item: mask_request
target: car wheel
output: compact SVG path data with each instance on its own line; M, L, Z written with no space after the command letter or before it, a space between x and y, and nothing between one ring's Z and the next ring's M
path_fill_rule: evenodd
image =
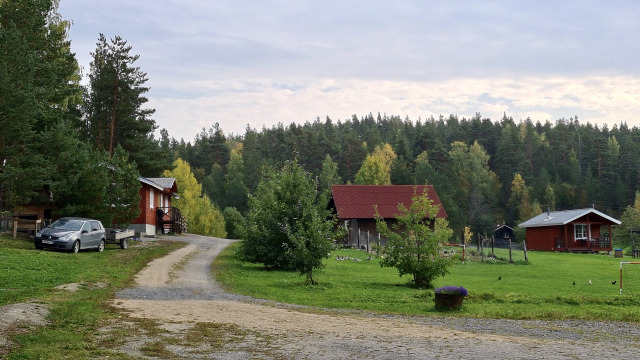
M120 245L121 249L127 249L128 247L128 239L126 238L120 240Z
M41 250L44 248L41 246L35 245L35 249L37 250Z
M105 248L105 240L100 240L100 242L96 250L99 252L102 252Z
M76 240L73 245L71 249L71 252L74 253L78 253L80 249L80 242L77 240Z

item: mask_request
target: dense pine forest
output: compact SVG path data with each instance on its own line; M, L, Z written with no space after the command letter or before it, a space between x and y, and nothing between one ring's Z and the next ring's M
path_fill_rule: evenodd
M345 120L320 119L300 125L294 123L257 130L247 127L245 135L226 138L222 128L217 124L197 135L193 143L169 139L164 133L163 148L169 148L190 164L205 193L220 207L234 207L246 213L247 195L252 193L259 181L263 167L277 167L289 160L295 160L318 179L320 187L327 188L322 179L335 179L330 183L411 184L433 184L449 215L450 225L459 234L464 225L470 225L474 232L491 233L496 224L505 222L511 227L548 208L555 210L592 207L619 218L627 205L632 205L640 181L640 130L636 127L629 128L624 121L611 127L580 123L578 117L537 123L529 119L516 121L506 115L498 121L484 118L479 114L470 119L454 116L413 120L393 116L369 114L363 117L354 116ZM387 179L363 178L364 164L384 151L391 152Z

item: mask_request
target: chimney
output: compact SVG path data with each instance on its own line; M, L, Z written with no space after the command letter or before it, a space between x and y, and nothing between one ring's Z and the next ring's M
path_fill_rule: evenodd
M550 207L548 204L547 209L547 219L551 218L550 217Z

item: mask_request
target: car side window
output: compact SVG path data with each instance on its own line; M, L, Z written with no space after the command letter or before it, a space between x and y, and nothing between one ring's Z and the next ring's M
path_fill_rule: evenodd
M91 226L89 222L85 222L83 225L82 230L83 231L91 232Z
M92 231L96 231L101 230L101 227L99 222L97 221L91 221L91 223Z

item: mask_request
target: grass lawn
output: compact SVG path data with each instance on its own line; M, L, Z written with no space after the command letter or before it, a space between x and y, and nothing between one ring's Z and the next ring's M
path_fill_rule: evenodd
M96 331L105 320L115 316L108 306L108 301L112 299L116 291L130 284L136 274L150 261L184 245L184 243L155 241L150 247L135 242L125 251L114 245L109 244L103 252L83 251L76 254L61 252L35 250L31 238L13 239L0 235L0 306L22 302L35 302L45 304L49 307L48 325L26 334L16 335L13 340L19 342L19 348L8 355L7 359L78 359L108 357L109 344L101 344L100 348L96 348ZM57 286L71 283L80 283L86 285L76 292L70 292L53 289ZM0 359L6 355L0 352Z
M520 319L569 319L614 320L633 322L640 322L640 287L626 290L624 295L619 295L619 264L621 259L614 256L537 252L528 252L529 263L525 263L523 252L514 252L514 264L509 264L499 259L508 259L508 250L496 249L498 260L481 262L477 258L450 266L450 274L436 280L435 287L448 285L463 286L470 290L461 310L445 312L451 316L459 316ZM399 277L395 268L380 268L378 259L364 260L369 255L363 251L348 249L335 250L325 262L326 268L316 276L320 284L316 286L304 285L304 278L295 273L264 269L261 265L243 262L237 259L235 252L239 244L236 243L222 252L214 266L214 275L231 291L256 297L311 306L344 309L358 309L378 313L425 315L443 315L435 309L432 290L411 288L408 284L410 276ZM360 258L361 261L346 260L337 262L336 256Z

